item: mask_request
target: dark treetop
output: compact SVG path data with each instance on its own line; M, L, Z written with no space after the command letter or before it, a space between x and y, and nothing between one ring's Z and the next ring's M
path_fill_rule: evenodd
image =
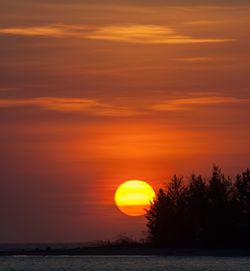
M201 176L192 175L188 182L184 182L182 178L174 176L164 189L160 189L155 199L146 215L149 238L151 243L156 246L163 247L191 247L246 248L250 248L250 172L248 169L233 180L225 176L218 167L214 166L211 178L205 179Z

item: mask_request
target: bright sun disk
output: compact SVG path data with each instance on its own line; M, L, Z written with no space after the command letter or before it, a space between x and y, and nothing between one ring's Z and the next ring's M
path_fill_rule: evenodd
M132 180L130 181L124 182L124 183L120 185L116 191L115 196L115 200L116 204L121 211L127 215L132 216L141 216L145 214L145 208L149 207L150 203L151 202L152 202L155 196L155 193L153 189L147 182L136 180Z

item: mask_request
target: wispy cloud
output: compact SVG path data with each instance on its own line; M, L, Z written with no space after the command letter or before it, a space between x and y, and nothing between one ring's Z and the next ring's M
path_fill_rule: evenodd
M155 104L149 107L150 110L159 111L174 111L191 110L195 107L200 106L219 105L234 104L241 104L250 103L250 99L246 99L234 97L212 96L208 96L206 97L197 97L178 99L170 99L157 104Z
M222 23L224 21L219 20L221 21L217 20L198 20L194 21L185 22L182 24L189 25L199 25L197 26L202 25L217 25Z
M70 25L63 25L62 24L58 25L36 26L30 27L16 27L4 28L0 28L0 34L4 34L22 36L29 36L48 37L60 38L65 37L73 37L78 36L86 30L86 27L82 26Z
M131 116L139 114L139 113L132 109L125 107L112 105L98 101L94 99L72 98L48 97L44 97L40 98L36 98L16 99L0 99L0 108L28 107L36 107L45 110L64 112L84 112L91 115L100 116Z
M158 25L132 25L130 26L108 26L100 28L94 31L88 35L89 40L90 39L105 40L125 42L134 43L159 44L180 44L203 43L215 43L226 42L230 39L205 38L198 38L190 36L179 34L172 28L167 27Z
M242 104L246 104L250 103L250 99L246 99L234 97L212 96L203 96L201 97L182 98L176 99L171 98L161 102L149 105L131 106L127 104L121 106L93 99L75 98L48 97L32 98L8 99L0 99L0 108L27 108L31 107L43 110L71 113L74 112L78 113L82 112L90 115L99 116L126 117L147 114L151 112L170 111L183 111L192 110L198 107L204 106L219 105Z
M220 43L232 41L234 39L220 38L203 38L180 34L174 29L169 27L158 25L139 25L107 26L94 28L89 26L69 25L50 25L46 26L5 28L0 28L0 34L16 35L23 36L29 36L52 37L57 38L70 37L97 40L102 40L107 41L146 44L183 44L216 43Z
M193 63L206 62L213 61L214 59L210 57L187 57L183 58L176 58L175 60L179 62L189 63Z

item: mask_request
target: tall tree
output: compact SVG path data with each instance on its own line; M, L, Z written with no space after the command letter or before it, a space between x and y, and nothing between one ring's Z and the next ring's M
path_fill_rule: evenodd
M160 189L155 199L146 215L148 221L147 225L150 240L154 245L161 246L200 246L227 247L231 246L250 247L250 241L249 233L250 229L250 171L248 170L237 176L234 182L224 175L218 167L214 166L211 177L205 180L202 176L192 175L187 184L184 185L183 178L173 177L164 189Z

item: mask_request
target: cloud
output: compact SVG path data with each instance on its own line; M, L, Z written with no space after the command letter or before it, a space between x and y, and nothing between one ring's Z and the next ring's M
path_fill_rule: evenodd
M194 26L198 25L196 26L207 25L217 25L222 23L221 19L220 21L218 20L199 20L195 21L191 21L182 23L185 25L196 25Z
M233 41L233 39L221 38L199 38L187 35L179 34L172 28L159 25L136 25L114 26L108 26L93 28L85 26L63 25L50 25L48 26L25 27L11 28L0 28L0 34L4 34L22 36L31 36L46 37L61 38L65 37L70 38L70 37L94 40L98 40L139 44L190 44L213 43L220 43Z
M64 25L47 25L49 26L44 26L24 27L16 27L4 28L0 28L0 33L3 34L13 35L20 36L29 36L48 37L60 38L65 37L72 37L79 36L85 29L86 31L86 27L82 26Z
M142 115L152 112L169 111L184 111L191 110L199 106L223 105L236 104L245 104L250 103L250 99L246 99L233 97L213 96L208 96L204 97L198 97L174 99L169 99L159 103L151 104L147 106L142 105L137 107L133 107L129 105L120 106L108 104L94 99L74 98L49 97L31 98L9 99L0 99L0 108L26 108L30 107L44 110L68 113L74 112L78 113L82 112L90 115L97 116L124 117Z
M0 99L0 108L28 107L36 107L44 110L64 112L83 112L87 113L91 115L100 116L131 116L139 114L139 113L132 109L125 107L109 105L110 104L103 103L94 99L72 98L48 97L44 97L40 98L36 98L16 99Z
M191 36L181 35L176 32L173 28L163 26L153 25L132 25L130 26L109 26L100 28L93 32L88 35L88 38L93 39L116 41L134 43L159 44L180 44L203 43L217 43L231 41L228 39L204 38L196 38Z
M195 97L191 98L175 99L169 100L150 106L149 109L155 111L175 111L190 110L198 106L220 105L239 104L243 104L250 103L250 99L246 99L234 97L212 96L208 96L206 97Z
M183 58L176 58L175 60L179 62L189 63L193 63L206 62L213 61L214 59L210 57L187 57Z

